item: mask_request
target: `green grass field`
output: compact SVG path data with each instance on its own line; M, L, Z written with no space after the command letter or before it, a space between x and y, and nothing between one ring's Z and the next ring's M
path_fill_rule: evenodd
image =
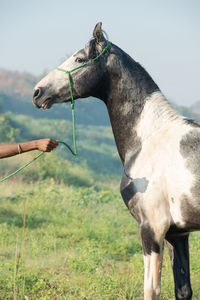
M104 299L143 299L143 259L141 245L137 225L128 211L120 197L119 188L119 182L114 180L102 182L95 179L85 170L77 167L75 173L79 172L81 180L69 178L70 184L67 184L67 178L59 182L53 178L40 179L40 181L26 182L19 177L1 184L0 217L0 299L87 299L97 300ZM191 277L194 294L194 299L200 299L200 238L198 233L193 233L190 238L191 266ZM167 249L165 249L164 262L162 276L162 294L161 299L174 299L174 288L171 268L168 256Z

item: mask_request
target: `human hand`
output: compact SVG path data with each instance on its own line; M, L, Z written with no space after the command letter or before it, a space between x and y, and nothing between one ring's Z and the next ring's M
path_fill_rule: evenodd
M46 152L50 152L55 148L57 147L59 143L55 140L48 138L46 139L41 139L36 141L36 148L41 151Z

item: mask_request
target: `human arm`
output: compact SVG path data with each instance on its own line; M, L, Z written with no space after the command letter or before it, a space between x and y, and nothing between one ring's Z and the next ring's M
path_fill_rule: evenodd
M30 141L24 143L16 144L4 144L0 145L0 159L16 155L22 153L35 150L39 150L45 152L51 152L52 150L58 146L58 142L52 139L48 138L47 139L43 139Z

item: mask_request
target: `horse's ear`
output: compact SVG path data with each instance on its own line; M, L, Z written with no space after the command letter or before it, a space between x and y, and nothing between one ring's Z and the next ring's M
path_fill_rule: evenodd
M93 36L96 42L98 43L102 41L103 38L104 40L104 38L101 27L102 27L102 22L98 22L100 23L97 23L95 27L93 32Z
M93 58L96 57L97 54L96 49L95 41L96 40L92 39L89 44L89 54L88 55L91 60Z

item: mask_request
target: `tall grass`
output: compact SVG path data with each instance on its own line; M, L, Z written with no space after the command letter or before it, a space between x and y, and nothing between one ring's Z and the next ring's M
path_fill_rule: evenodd
M48 178L44 180L25 183L12 181L1 184L0 219L0 299L55 299L143 299L143 259L140 239L137 226L121 199L118 188L116 184L98 184L91 186L83 186L67 185ZM200 248L200 241L198 233L193 233L190 240L191 262L191 274L194 292L194 299L200 299L199 275L200 262L196 254ZM172 273L167 251L164 256L164 262L162 278L162 294L161 299L174 299Z

